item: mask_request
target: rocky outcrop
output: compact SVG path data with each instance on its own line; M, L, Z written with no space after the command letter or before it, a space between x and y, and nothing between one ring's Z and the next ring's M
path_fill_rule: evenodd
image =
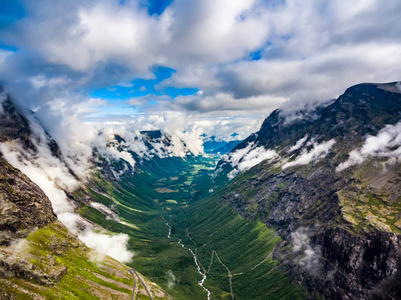
M0 210L1 214L0 223L0 245L9 245L13 239L26 237L30 231L44 226L56 220L56 216L53 211L50 201L41 189L20 171L16 169L6 162L4 158L0 157Z
M368 135L375 135L388 124L395 124L401 120L401 93L396 83L379 85L373 84L362 84L350 88L332 104L315 112L313 117L295 121L288 121L281 111L274 111L264 122L259 132L252 135L232 151L245 148L251 144L275 150L278 158L263 162L239 176L231 183L223 200L235 206L241 215L249 219L259 218L270 227L275 227L284 241L275 249L274 256L281 262L280 266L290 274L292 279L305 287L311 298L344 299L368 299L387 295L389 299L401 299L401 293L394 284L399 283L400 245L401 192L399 186L401 175L401 164L395 160L383 167L383 159L371 157L359 164L341 172L336 171L336 167L347 159L350 152L362 145ZM294 164L283 167L286 162L291 162L320 144L331 139L335 139L335 144L325 156L306 163ZM219 163L221 168L220 177L231 171L230 163L224 160ZM305 144L294 151L288 150L305 136Z
M16 256L13 254L8 254L4 252L0 252L0 278L10 278L15 277L28 280L33 281L39 284L48 286L53 285L59 282L61 278L67 271L67 267L60 265L50 265L46 272L37 267L36 264L31 263L22 257Z
M398 252L400 245L399 239L394 234L385 232L375 231L370 233L355 235L346 230L333 227L315 235L311 242L321 247L321 254L324 259L321 272L322 276L318 279L308 281L309 289L316 288L321 291L326 298L333 299L353 299L357 298L361 299L369 297L381 290L380 285L381 283L391 279L397 273L397 264L400 259Z
M20 140L25 146L29 148L34 149L34 145L30 142L31 132L28 120L20 113L11 100L7 95L6 98L0 105L2 106L0 112L0 142L15 140Z

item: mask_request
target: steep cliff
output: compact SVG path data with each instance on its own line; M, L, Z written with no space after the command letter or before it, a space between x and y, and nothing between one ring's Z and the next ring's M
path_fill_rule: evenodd
M398 83L382 84L362 84L350 88L332 104L315 112L312 117L294 120L280 111L273 112L264 122L260 130L239 145L220 162L220 177L230 173L242 171L229 186L223 201L232 203L242 215L250 219L259 217L269 226L276 228L284 240L275 250L274 256L281 261L281 267L289 272L294 281L302 284L313 298L324 297L330 299L365 299L382 295L388 298L399 299L401 295L395 283L399 281L401 206L401 165L399 160L398 123L401 118L401 93ZM273 151L269 158L245 171L243 166L248 166L258 154Z
M4 158L0 157L0 208L1 212L0 229L0 245L9 245L13 239L26 237L32 229L43 227L55 221L56 217L52 210L51 203L43 192L23 174L18 170L14 168L5 161Z

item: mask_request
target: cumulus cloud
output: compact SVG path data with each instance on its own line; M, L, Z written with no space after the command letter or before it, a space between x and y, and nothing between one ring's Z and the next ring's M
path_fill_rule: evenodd
M22 20L12 33L19 33L20 40L6 33L5 38L14 43L28 47L40 54L42 58L48 62L62 64L78 71L87 71L98 63L107 63L111 61L121 64L126 64L136 72L146 73L151 66L169 61L176 66L184 64L193 59L208 62L222 62L234 59L250 50L262 46L269 28L265 26L265 18L256 11L258 5L256 0L238 1L219 0L215 1L192 1L190 5L184 0L175 1L158 17L148 15L147 10L136 1L126 1L122 4L117 1L106 0L98 1L89 0L82 2L77 0L56 5L47 0L40 8L35 5L27 5L28 17Z
M344 170L354 165L362 164L369 156L375 157L379 157L388 158L390 163L398 162L401 158L401 122L394 125L388 125L381 130L376 136L368 136L365 141L363 145L360 149L355 149L349 153L349 158L344 162L339 165L335 170L339 172Z
M306 145L307 147L310 142L311 147L313 148L308 151L308 150L304 148L301 152L299 156L297 156L295 160L286 163L281 167L284 169L294 166L299 165L305 165L318 160L325 157L329 152L331 148L335 143L336 141L333 139L330 140L325 142L323 142L319 144L313 141L311 141Z
M218 0L174 1L159 15L150 15L144 1L90 0L82 1L74 0L61 3L45 0L39 6L29 1L25 2L25 18L0 30L0 39L4 44L15 46L19 51L0 50L0 78L22 103L31 108L40 108L42 121L50 110L43 110L43 105L61 98L73 104L87 101L89 90L117 86L133 89L133 78L154 79L154 66L163 66L174 69L172 76L156 83L155 90L146 88L151 95L169 94L168 88L195 88L203 90L198 94L171 97L157 108L151 97L133 100L139 112L159 114L166 110L191 113L193 121L201 122L205 118L228 122L235 131L242 130L242 124L234 118L238 115L253 120L263 118L274 109L286 102L285 110L335 98L349 86L356 83L394 81L401 72L400 3L396 0L388 0L384 6L379 0L355 0L351 5L343 1L327 1L324 6L317 0L307 1L301 4L296 0L278 1L266 1L254 0L238 1ZM259 60L252 60L256 52ZM54 128L60 122L52 122ZM142 83L135 88L141 89Z

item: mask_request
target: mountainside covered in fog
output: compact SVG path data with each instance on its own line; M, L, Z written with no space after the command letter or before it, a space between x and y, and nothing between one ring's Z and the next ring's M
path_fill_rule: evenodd
M109 293L109 297L129 297L134 284L125 264L149 278L145 283L155 298L198 299L400 299L401 169L401 89L399 83L361 84L349 88L336 101L310 111L294 112L276 109L263 123L260 129L222 157L202 154L201 146L183 134L173 135L158 131L127 131L104 128L90 145L71 145L70 151L51 137L36 119L34 113L19 110L7 96L1 103L0 142L2 178L0 183L1 207L0 285L4 299L13 299L14 295L35 295L47 298L69 295L74 298L100 297L100 293ZM147 297L145 286L140 286L138 292ZM82 295L76 288L76 284L85 286Z
M128 235L114 234L95 223L79 216L78 206L82 206L70 191L81 191L82 197L87 197L84 186L88 181L78 177L68 165L55 141L34 123L21 114L10 99L6 99L1 105L0 134L1 149L0 166L1 171L0 190L0 209L1 213L0 236L0 299L17 299L21 298L38 299L68 298L75 299L128 299L134 290L145 297L147 287L154 297L169 298L168 294L155 284L143 277L146 287L137 279L132 277L128 267L115 260L126 262L131 260L133 253L126 249ZM106 212L118 222L122 223L115 213L106 208Z

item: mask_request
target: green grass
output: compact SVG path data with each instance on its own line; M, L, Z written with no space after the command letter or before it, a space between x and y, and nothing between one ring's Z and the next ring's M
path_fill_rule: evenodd
M199 202L192 206L177 213L172 221L174 236L181 238L186 245L194 250L197 248L199 258L203 266L207 269L211 261L212 251L216 251L220 259L230 270L234 274L239 274L232 278L233 293L236 299L302 299L303 295L297 287L290 284L288 277L282 272L276 270L277 261L272 260L271 255L275 245L282 240L273 229L269 229L259 220L249 222L242 218L234 209L220 201L221 195L216 193L214 196ZM214 257L205 285L212 291L212 299L219 299L227 296L231 299L229 286L228 273L224 266ZM187 226L193 241L186 237L185 226Z
M54 223L29 234L26 240L25 249L22 253L14 254L17 257L27 260L34 266L34 270L39 274L51 274L56 270L60 270L65 269L65 273L59 279L53 279L48 276L52 282L50 285L41 285L39 279L25 280L16 277L7 282L7 291L12 294L16 295L18 299L26 299L32 296L27 295L26 290L32 294L44 296L48 299L99 299L94 295L93 290L95 289L108 295L110 290L121 293L127 297L131 294L131 288L134 282L128 272L128 268L121 264L107 257L97 261L92 261L90 258L94 253L77 240L67 229L58 222ZM118 271L125 275L121 277L113 274ZM4 282L0 280L0 289Z
M397 187L398 177L401 172L399 167L391 171L392 177L385 180L385 184L380 188L375 184L371 184L378 180L382 180L380 176L386 176L386 174L380 166L375 166L372 162L367 161L356 171L352 175L353 179L348 187L338 192L343 217L351 224L350 228L356 232L370 230L379 230L391 232L397 234L401 233L401 221L398 213L401 209L401 203L400 199L390 199L389 191Z

